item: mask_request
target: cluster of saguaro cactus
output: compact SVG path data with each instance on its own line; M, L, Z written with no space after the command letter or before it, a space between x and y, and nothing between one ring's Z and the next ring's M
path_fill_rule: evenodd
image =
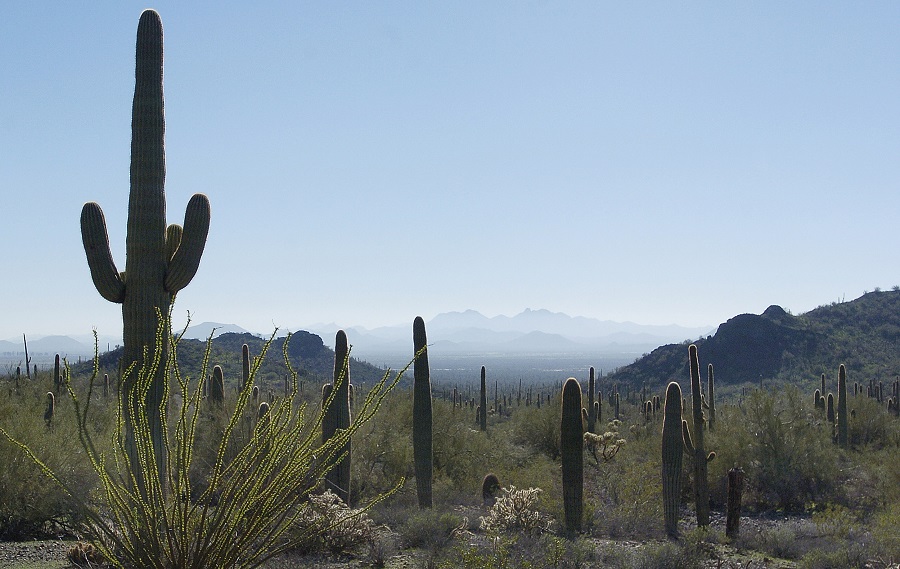
M560 434L560 450L562 477L563 500L566 529L570 532L581 531L583 505L583 475L584 435L582 417L582 393L580 385L576 378L568 378L563 387L562 394Z
M662 437L662 484L665 530L670 538L678 538L678 525L682 479L682 468L684 448L682 424L682 392L678 383L672 381L667 387L664 405L664 419Z
M163 77L163 33L159 16L153 9L142 12L137 31L135 85L132 114L131 170L126 243L126 262L124 274L118 270L112 258L104 215L98 203L88 202L83 206L81 214L82 239L93 283L103 298L123 305L123 367L149 365L154 361L166 362L171 332L164 324L163 338L158 340L159 318L167 319L174 295L189 283L197 271L209 229L210 209L207 196L196 193L188 203L183 227L175 224L166 227ZM165 480L166 459L160 409L167 392L165 365L157 365L146 400L141 401L132 393L137 374L133 373L123 386L126 438L138 486L143 486L144 474L137 459L133 417L141 404L146 406L159 480ZM148 352L148 361L144 361L144 349Z
M420 317L415 317L413 325L414 362L413 413L413 433L413 454L419 508L432 508L433 446L433 429L432 396L427 348L427 338L424 320Z
M335 338L333 383L323 385L322 397L325 407L321 426L323 443L327 442L339 429L346 429L350 427L351 416L350 411L350 388L349 349L347 337L343 330L338 330ZM350 505L350 492L351 444L349 438L341 448L336 450L341 459L325 475L327 487L343 500L345 504Z
M704 432L705 424L697 348L692 344L689 349L692 401L692 425L693 436L686 420L682 423L684 444L686 449L693 457L693 468L694 478L693 483L697 523L699 527L709 526L709 505L708 472L707 463L715 457L715 453L706 453L704 443Z

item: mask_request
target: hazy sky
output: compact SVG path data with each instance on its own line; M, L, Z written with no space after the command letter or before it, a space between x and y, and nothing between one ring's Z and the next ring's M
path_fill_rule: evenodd
M900 178L900 2L522 2L157 2L164 26L168 219L181 224L189 195L204 191L212 203L212 225L200 269L175 306L178 320L232 322L260 333L318 322L372 326L472 308L490 316L541 308L577 315L647 324L715 325L736 314L779 304L795 313L899 283L897 246ZM0 339L28 334L121 333L121 308L102 299L91 282L80 237L79 214L85 200L102 204L117 265L124 270L135 33L142 5L129 2L13 2L5 3L0 24L0 174L3 195L0 240L5 272L0 297Z

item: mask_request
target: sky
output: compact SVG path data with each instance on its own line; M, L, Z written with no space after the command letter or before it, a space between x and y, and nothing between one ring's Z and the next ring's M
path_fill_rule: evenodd
M211 230L197 275L177 297L174 320L230 322L253 331L292 330L315 323L376 327L471 308L489 316L539 309L606 320L705 327L776 303L795 313L899 284L897 239L900 185L900 2L557 2L524 0L437 2L157 2L164 29L168 222L182 223L187 200L196 192L208 194L212 209ZM0 26L0 185L3 216L0 238L5 277L0 292L0 336L121 332L121 307L100 298L91 281L80 236L79 217L83 202L97 201L105 213L114 259L124 270L135 33L143 5L130 2L13 2L5 4Z

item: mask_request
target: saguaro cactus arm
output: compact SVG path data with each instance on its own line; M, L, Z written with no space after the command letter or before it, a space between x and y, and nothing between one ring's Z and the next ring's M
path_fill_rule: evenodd
M175 293L187 286L197 272L208 234L210 219L210 206L208 198L202 194L194 194L187 205L184 224L179 246L175 250L167 269L165 281L165 287L168 292Z
M84 204L81 215L81 226L82 238L87 260L94 285L103 298L113 303L122 303L125 296L125 285L121 278L118 270L112 257L104 215L100 206L94 202L89 202Z

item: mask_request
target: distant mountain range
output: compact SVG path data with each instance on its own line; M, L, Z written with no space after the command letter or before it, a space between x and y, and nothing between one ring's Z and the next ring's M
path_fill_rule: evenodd
M582 317L574 317L558 312L527 309L512 317L502 315L489 318L474 310L441 313L426 323L429 344L433 346L431 351L455 355L497 353L513 354L559 353L644 353L662 344L680 341L712 333L713 327L695 327L642 325L629 322L615 322ZM356 354L360 357L380 357L394 355L410 356L412 341L412 322L406 325L368 329L361 327L344 328ZM333 323L308 326L304 328L323 337L328 344L339 328Z
M657 326L570 316L559 312L527 309L517 315L488 317L474 310L442 313L426 323L429 341L433 351L450 355L576 353L614 354L645 353L660 345L712 333L713 327ZM388 326L370 329L356 326L344 328L353 347L354 356L376 360L409 360L412 348L411 322L407 325ZM93 343L90 337L49 336L29 341L29 355L46 357L58 353L72 358L93 356ZM214 331L215 336L228 333L245 334L247 330L235 324L205 322L188 327L184 338L204 340ZM331 345L339 327L333 323L296 327L321 336L326 345ZM0 342L0 353L7 362L18 355L24 356L21 340L12 339ZM99 342L101 352L111 349L121 341L102 337Z

